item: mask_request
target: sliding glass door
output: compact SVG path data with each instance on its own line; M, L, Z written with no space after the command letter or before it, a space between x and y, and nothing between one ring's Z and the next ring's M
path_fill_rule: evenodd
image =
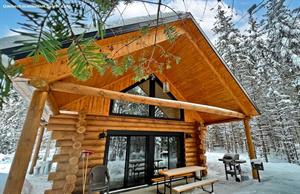
M155 144L154 145L154 176L159 176L159 170L176 168L177 167L182 166L182 164L180 160L178 160L180 152L180 147L178 146L179 144L180 138L175 136L155 136L154 139Z
M111 189L117 189L146 184L150 183L151 178L159 176L159 170L174 168L179 167L184 165L184 156L183 133L165 133L141 132L109 131L108 135L105 160L111 176Z

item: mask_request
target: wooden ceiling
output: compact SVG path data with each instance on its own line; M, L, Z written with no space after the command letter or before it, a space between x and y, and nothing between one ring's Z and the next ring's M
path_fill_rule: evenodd
M158 44L175 55L181 57L181 63L172 67L161 74L157 72L152 72L162 81L167 81L170 83L171 91L175 97L179 100L208 105L219 107L240 112L248 116L255 116L259 114L257 110L247 95L218 56L196 24L191 18L183 19L169 24L175 26L179 36L175 44L170 44L163 33L163 27L158 28L157 37ZM24 66L24 70L23 77L29 79L37 77L45 80L50 83L57 81L71 82L94 87L120 91L134 84L133 77L134 74L130 71L119 77L113 76L110 70L102 76L96 73L93 76L90 80L83 82L76 80L71 74L65 58L58 59L56 63L51 64L42 59L38 63L34 63L31 58L25 58L16 61ZM114 58L118 59L127 54L131 54L136 58L142 54L149 56L151 55L155 29L154 29L142 40L143 44L136 43L120 50L121 45L131 40L136 37L138 32L131 32L97 41L103 50L110 53ZM109 100L98 97L94 97L82 95L77 95L51 91L52 102L59 110L78 111L84 107L90 114L99 115L107 115L109 108ZM197 120L200 119L207 123L221 122L232 118L218 115L214 115L205 113L192 113ZM158 51L153 54L157 61L163 60L159 56ZM110 45L113 45L114 50L109 50ZM60 51L65 53L65 50Z

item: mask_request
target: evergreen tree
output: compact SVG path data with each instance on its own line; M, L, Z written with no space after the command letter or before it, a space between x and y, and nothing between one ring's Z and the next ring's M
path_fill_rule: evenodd
M4 154L8 154L14 152L16 149L16 145L19 138L23 123L25 119L27 107L27 102L22 99L18 93L14 90L11 90L10 98L6 100L8 101L3 105L3 109L0 112L1 117L0 118L0 153Z
M213 30L218 37L216 46L221 55L228 65L231 70L255 102L261 112L262 115L252 120L252 126L253 140L259 155L268 161L268 155L274 153L290 162L299 163L299 158L297 150L299 151L299 119L299 85L297 81L299 74L298 60L299 52L297 45L299 42L300 23L294 21L299 21L299 17L297 9L292 13L285 5L285 0L268 0L266 4L266 12L261 23L257 23L250 11L249 24L249 29L243 34L235 27L230 16L226 15L225 11L219 6ZM238 140L239 134L243 134L243 127L239 124L222 125L223 130L224 148L228 151L237 152L237 149L243 150L243 139Z

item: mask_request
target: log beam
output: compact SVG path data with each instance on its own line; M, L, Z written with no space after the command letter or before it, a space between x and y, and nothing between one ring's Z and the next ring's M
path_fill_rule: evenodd
M248 146L248 151L250 160L255 159L256 157L254 145L252 141L252 139L250 125L249 121L250 121L249 117L246 117L243 121L246 137L247 144ZM252 169L252 173L253 179L257 179L257 175L256 171Z
M29 172L29 174L33 174L34 170L34 166L35 167L37 162L40 149L45 128L45 125L43 124L41 124L40 128L39 126L39 131L37 136L34 150L34 153L32 157L32 160Z
M193 103L172 100L141 96L130 94L114 91L103 89L92 87L76 84L64 82L56 82L50 85L51 90L61 92L65 92L74 94L94 96L98 96L102 97L116 100L120 100L151 105L160 106L190 110L218 115L234 117L235 118L242 118L246 117L242 113L230 110L212 106Z
M31 156L33 149L34 143L37 135L38 129L44 108L47 97L47 92L35 91L33 94L29 108L27 114L23 127L16 151L8 176L3 194L14 194L21 193L28 166Z

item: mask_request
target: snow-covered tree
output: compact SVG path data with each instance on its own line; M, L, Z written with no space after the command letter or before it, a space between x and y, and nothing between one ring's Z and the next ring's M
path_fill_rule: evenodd
M251 123L254 143L257 148L258 156L264 157L268 161L268 155L274 153L284 158L290 162L299 163L299 155L299 110L299 84L296 82L299 77L299 69L298 65L299 49L299 22L300 18L297 9L292 12L286 7L284 0L268 0L266 3L266 13L263 17L262 22L258 23L250 11L249 24L248 29L242 33L235 27L230 16L219 6L216 18L216 22L213 30L217 36L216 46L221 55L237 78L257 105L261 112L261 116L253 119ZM223 135L224 148L228 151L235 152L239 149L243 150L243 140L238 140L239 135L235 135L242 132L242 125L233 123L235 124L223 125L223 133L218 133ZM209 133L214 132L219 129L211 126ZM213 139L212 135L209 135L208 142Z
M6 102L3 106L3 108L0 112L1 117L0 118L0 153L5 154L11 153L15 151L17 142L19 138L23 123L25 119L27 107L27 103L15 90L11 90L10 98L8 98Z

